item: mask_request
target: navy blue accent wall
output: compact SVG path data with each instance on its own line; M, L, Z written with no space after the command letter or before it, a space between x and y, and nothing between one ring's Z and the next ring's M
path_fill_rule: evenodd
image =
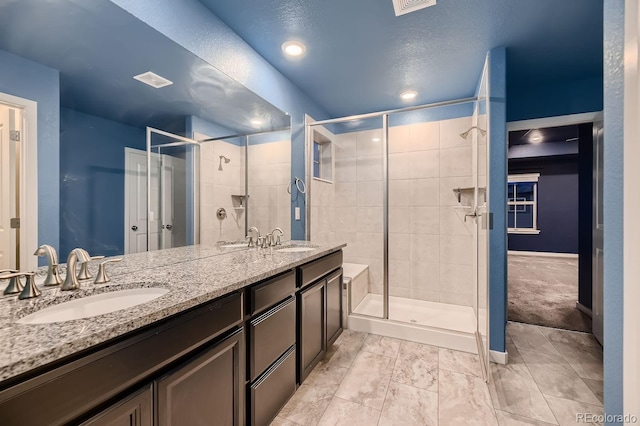
M515 121L599 111L603 110L603 80L601 76L588 79L565 81L545 82L541 84L533 84L529 83L522 85L511 84L508 88L508 98L507 121Z
M59 147L60 99L59 71L0 50L0 92L27 99L37 102L38 126L37 132L38 142L38 162L37 166L38 180L38 244L49 244L59 249L59 164L58 160ZM42 257L39 262L47 262Z
M125 147L146 150L146 138L144 129L136 128L112 121L63 108L61 111L60 134L60 252L63 257L74 247L86 248L91 255L119 255L124 253L124 181Z
M539 234L508 234L508 250L578 254L579 181L578 166L578 156L572 156L537 158L514 160L509 160L509 174L540 173L537 192L538 202L537 219Z

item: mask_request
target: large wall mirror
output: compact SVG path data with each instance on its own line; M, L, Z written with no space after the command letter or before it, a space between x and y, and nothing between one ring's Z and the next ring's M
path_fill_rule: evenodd
M0 135L1 147L0 268L29 268L37 264L33 253L39 244L51 244L57 248L62 262L73 247L84 247L92 255L112 255L199 243L242 240L248 227L282 227L290 235L290 199L286 190L291 170L290 117L231 78L108 0L81 2L70 0L10 0L0 3ZM137 188L136 173L146 172L148 127L160 131L152 133L153 163L151 205L147 206L147 192ZM136 238L133 228L150 234ZM222 207L227 218L219 220L217 212ZM141 217L150 228L141 230ZM14 222L18 217L22 220L19 229Z

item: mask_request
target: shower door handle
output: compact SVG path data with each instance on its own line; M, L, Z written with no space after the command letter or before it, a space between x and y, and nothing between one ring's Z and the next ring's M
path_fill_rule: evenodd
M467 219L467 217L471 217L475 219L476 218L479 216L477 212L477 209L473 209L475 210L471 213L465 214L464 219L465 223Z

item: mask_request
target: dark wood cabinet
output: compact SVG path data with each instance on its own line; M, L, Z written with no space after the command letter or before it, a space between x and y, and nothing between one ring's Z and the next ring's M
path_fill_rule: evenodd
M326 285L326 295L327 299L326 304L326 324L327 346L331 345L338 337L343 329L342 324L342 294L341 290L342 284L342 268L340 270L328 277Z
M149 385L144 388L119 402L83 423L80 426L153 426L153 393L152 386Z
M299 295L300 333L298 341L300 346L300 384L306 378L313 368L322 357L326 351L325 304L326 299L325 295L326 289L325 280L321 280L315 284L301 291Z
M189 361L156 380L157 422L160 426L200 425L204 426L213 424L234 426L243 425L243 391L244 377L242 373L245 367L241 364L244 338L244 331L240 330L211 347Z

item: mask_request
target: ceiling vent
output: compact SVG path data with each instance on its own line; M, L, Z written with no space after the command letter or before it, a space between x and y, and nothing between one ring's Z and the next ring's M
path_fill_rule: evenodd
M134 76L133 78L139 81L155 88L160 88L168 86L173 84L173 82L161 76L150 71Z
M436 4L436 0L392 0L396 16L407 14Z

